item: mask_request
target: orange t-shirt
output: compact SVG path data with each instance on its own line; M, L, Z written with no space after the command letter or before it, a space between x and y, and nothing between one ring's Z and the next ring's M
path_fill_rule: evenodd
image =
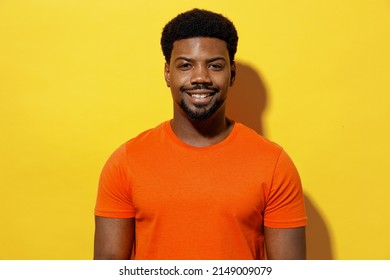
M263 226L278 228L288 228L305 226L306 222L303 193L298 172L288 155L277 145L267 140L242 124L236 122L230 135L220 143L211 146L200 148L190 146L184 143L174 134L168 121L127 142L114 152L105 165L100 178L95 215L116 218L135 218L136 224L134 259L260 259L264 258Z

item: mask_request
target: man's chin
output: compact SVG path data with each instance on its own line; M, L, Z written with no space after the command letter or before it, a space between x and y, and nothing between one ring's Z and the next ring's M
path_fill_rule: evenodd
M192 121L197 121L199 122L204 121L208 119L212 116L212 113L210 113L207 111L203 112L186 112L187 117Z
M207 108L209 106L195 106L196 108L195 109L191 109L182 101L180 105L180 106L184 112L191 121L204 121L208 119L219 109L220 105L221 105L219 101L215 102L211 107Z

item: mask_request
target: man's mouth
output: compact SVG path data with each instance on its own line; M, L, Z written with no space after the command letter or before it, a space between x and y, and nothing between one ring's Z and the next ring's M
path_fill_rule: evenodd
M208 97L212 95L212 93L192 93L194 94L188 93L192 98L199 99L203 99Z
M192 89L184 90L184 91L189 97L189 101L195 105L196 106L202 106L206 105L211 101L213 97L216 93L216 91L211 89L202 89L196 88L198 89Z
M193 98L200 98L198 99L206 98L215 94L217 90L213 89L204 87L195 87L193 88L186 89L183 91Z

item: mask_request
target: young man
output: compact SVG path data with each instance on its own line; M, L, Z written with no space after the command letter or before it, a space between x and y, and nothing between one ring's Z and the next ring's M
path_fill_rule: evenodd
M174 112L173 119L143 133L124 144L109 158L101 174L96 208L95 259L130 259L133 253L133 259L264 259L265 246L268 259L305 259L305 228L306 220L303 196L299 176L292 162L282 148L258 135L252 130L226 117L225 112L228 89L233 83L236 75L234 59L238 38L234 25L224 16L207 11L195 9L179 15L167 24L163 30L161 42L165 60L165 80L172 93Z

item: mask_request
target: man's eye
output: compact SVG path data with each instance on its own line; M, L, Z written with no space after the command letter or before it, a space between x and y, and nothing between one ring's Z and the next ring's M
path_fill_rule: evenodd
M183 63L185 64L181 64L180 63L179 68L184 70L186 69L189 69L191 66L191 64L187 63Z
M210 63L209 68L216 70L220 70L224 67L222 65L218 64L211 64Z

